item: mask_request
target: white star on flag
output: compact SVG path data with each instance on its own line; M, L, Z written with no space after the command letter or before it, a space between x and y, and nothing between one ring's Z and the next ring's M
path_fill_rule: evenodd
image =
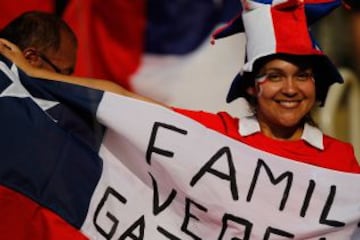
M59 104L58 102L46 100L34 97L27 91L21 83L20 80L18 72L18 68L14 64L11 66L11 70L2 62L0 62L0 70L2 70L7 76L8 78L12 80L12 84L7 88L0 94L0 97L10 96L11 97L28 98L32 99L41 109L45 111Z

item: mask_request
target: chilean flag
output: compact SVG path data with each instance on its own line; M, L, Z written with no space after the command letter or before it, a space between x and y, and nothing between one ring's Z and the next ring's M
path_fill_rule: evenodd
M166 108L109 93L60 82L29 78L8 61L0 61L0 147L1 151L0 184L0 238L21 240L88 239L267 239L275 237L295 239L360 239L360 195L359 174L336 171L285 159L260 151L208 129L204 126Z

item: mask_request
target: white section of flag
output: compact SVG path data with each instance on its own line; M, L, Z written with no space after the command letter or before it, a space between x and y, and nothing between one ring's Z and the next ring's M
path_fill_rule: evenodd
M158 55L144 54L142 58L142 63L137 71L132 77L131 84L134 91L142 95L147 96L172 106L186 108L207 110L212 112L225 111L237 116L247 115L249 111L242 99L237 100L228 105L225 100L232 81L241 68L244 62L245 38L244 34L238 34L233 36L216 41L214 45L210 45L210 37L200 46L190 54L178 56L170 55Z
M172 239L231 239L235 237L239 239L316 239L324 238L328 240L351 239L359 239L360 205L360 175L329 170L293 161L263 152L228 138L168 109L124 97L106 93L98 108L98 118L108 129L100 153L104 161L103 175L93 195L87 218L81 230L92 239L106 239L102 236L108 234L107 239L125 239L130 236L140 239L170 239L165 234L171 234ZM279 210L287 180L274 185L270 180L271 173L275 179L284 173L293 177L283 210ZM342 227L333 227L323 223L319 223L319 219L347 223ZM146 159L147 151L155 148L173 153L173 157L152 151L150 158ZM309 192L310 181L316 184L307 205L305 199ZM331 192L335 189L333 201L329 203ZM285 232L295 237L279 237ZM224 216L232 216L231 220L223 222ZM174 199L169 198L172 191L176 191ZM207 167L211 159L217 159ZM223 150L224 154L214 157ZM235 184L228 179L236 179ZM227 179L220 176L233 176ZM270 170L270 175L266 172L266 168ZM201 170L208 169L202 175ZM245 238L246 232L251 235ZM158 128L153 127L159 122ZM169 199L168 205L163 204ZM300 216L303 209L304 217ZM163 126L172 126L172 129ZM234 174L229 170L234 169Z

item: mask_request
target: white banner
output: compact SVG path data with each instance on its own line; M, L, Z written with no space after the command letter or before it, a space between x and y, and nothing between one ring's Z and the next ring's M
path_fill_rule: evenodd
M91 239L148 239L152 240L171 239L226 239L314 239L319 240L360 239L360 175L334 171L301 163L263 152L226 137L204 127L200 124L167 109L127 98L106 93L98 109L98 117L108 128L100 153L104 161L102 177L93 195L86 220L81 231Z

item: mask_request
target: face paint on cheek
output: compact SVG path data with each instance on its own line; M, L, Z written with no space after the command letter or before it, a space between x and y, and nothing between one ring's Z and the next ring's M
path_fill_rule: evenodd
M265 76L261 76L256 78L255 79L256 88L258 89L257 97L258 95L258 97L262 95L262 85L268 80L267 75L263 75Z

